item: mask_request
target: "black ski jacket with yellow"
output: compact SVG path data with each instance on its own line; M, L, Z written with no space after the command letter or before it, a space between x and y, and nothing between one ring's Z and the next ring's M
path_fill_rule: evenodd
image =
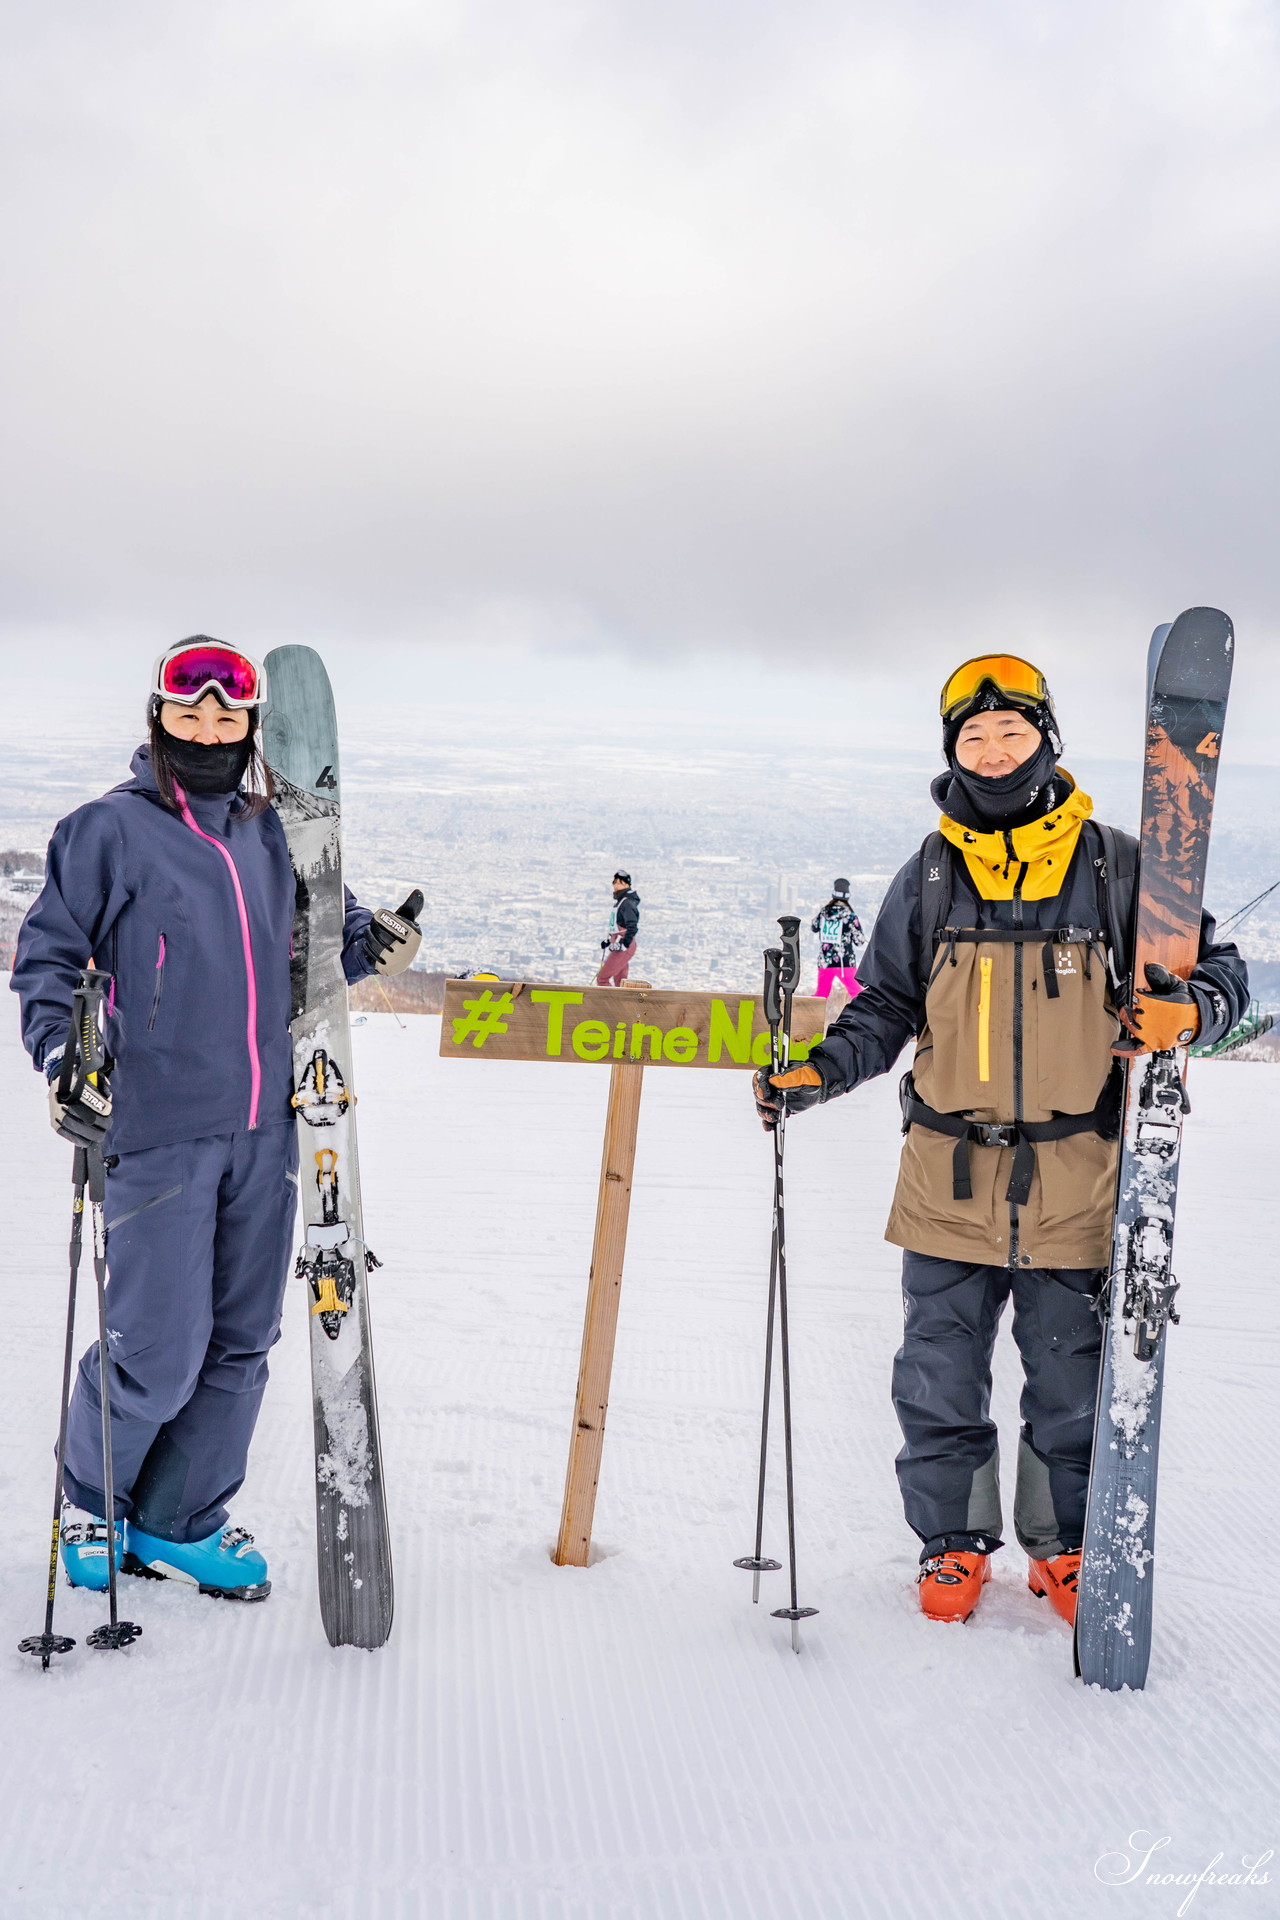
M887 1239L922 1254L999 1265L1094 1267L1106 1264L1114 1195L1116 1094L1110 1045L1119 1032L1117 982L1128 976L1127 930L1115 906L1127 883L1106 865L1134 867L1134 840L1090 821L1092 801L1075 787L1053 812L1009 833L975 833L943 815L940 830L901 868L887 892L859 966L860 991L808 1057L821 1076L823 1102L893 1068L906 1043L916 1040L914 1079L904 1082L905 1153ZM1198 962L1190 981L1200 1015L1199 1043L1220 1039L1248 1008L1248 972L1235 944L1214 942L1214 921L1205 914ZM984 1145L956 1142L955 1118L990 1124L1008 1137ZM949 883L946 907L922 907L922 890L939 867ZM949 942L942 928L991 929L994 941ZM1011 1135L1020 1121L1029 1135L1055 1135L1021 1142ZM1012 941L1016 929L1057 938ZM1072 1138L1060 1137L1063 1114L1075 1124ZM926 917L934 929L924 954Z

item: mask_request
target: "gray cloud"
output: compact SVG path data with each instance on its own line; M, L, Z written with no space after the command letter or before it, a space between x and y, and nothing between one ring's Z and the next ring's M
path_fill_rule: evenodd
M716 647L933 671L962 647L1015 642L1062 659L1082 681L1184 604L1227 605L1261 661L1280 625L1274 569L1280 56L1274 10L1251 0L709 0L359 0L223 0L213 9L52 0L6 7L2 94L6 297L0 308L5 604L10 631L225 629L245 637L481 639L660 655Z

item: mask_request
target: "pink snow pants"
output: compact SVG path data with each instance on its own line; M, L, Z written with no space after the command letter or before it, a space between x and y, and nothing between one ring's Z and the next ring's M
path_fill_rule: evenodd
M616 952L606 950L603 961L595 981L596 986L621 986L627 980L630 961L635 954L637 942L633 942L631 946Z
M817 978L817 996L825 998L829 996L832 984L837 978L841 980L851 998L856 997L862 990L854 967L839 968L819 967Z

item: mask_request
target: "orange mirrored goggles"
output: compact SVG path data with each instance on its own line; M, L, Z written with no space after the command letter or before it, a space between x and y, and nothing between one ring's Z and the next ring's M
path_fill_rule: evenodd
M967 661L948 678L943 687L940 702L940 715L945 722L975 697L985 683L989 683L1014 703L1034 705L1051 702L1045 676L1030 663L1015 656L987 655Z

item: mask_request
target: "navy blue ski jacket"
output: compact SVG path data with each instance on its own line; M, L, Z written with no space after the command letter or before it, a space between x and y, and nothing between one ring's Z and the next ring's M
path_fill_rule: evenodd
M291 1118L290 951L296 892L283 827L272 808L247 819L236 814L234 796L188 796L188 819L165 808L144 746L132 760L133 777L59 821L48 848L45 884L20 929L11 984L20 997L23 1040L36 1066L52 1079L63 1054L79 972L90 961L111 975L104 1039L116 1065L112 1080L114 1111L106 1148L115 1154L285 1122ZM347 893L343 967L349 983L371 972L360 939L372 916Z

